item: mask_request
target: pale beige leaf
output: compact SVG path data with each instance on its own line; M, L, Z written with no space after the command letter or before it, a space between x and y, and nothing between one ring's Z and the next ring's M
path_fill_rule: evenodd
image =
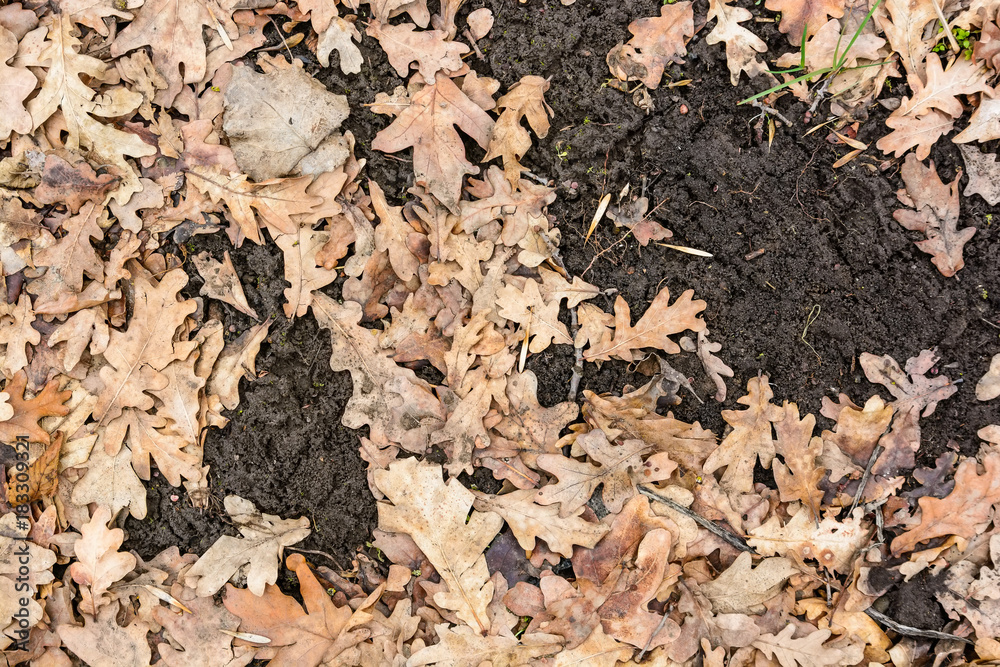
M986 401L991 400L1000 396L1000 352L993 357L988 370L980 379L976 387L976 398L981 401Z
M237 496L232 495L225 498L225 509L243 538L238 538L224 535L217 540L186 573L183 578L185 585L195 589L199 597L214 595L243 565L249 565L247 572L247 587L255 596L263 595L266 584L273 584L277 581L279 563L283 557L284 548L304 540L311 532L309 518L283 519L276 515L262 514L251 502Z
M947 70L942 69L941 60L936 54L930 53L926 59L926 83L917 74L908 74L907 81L911 88L912 96L903 98L901 105L893 114L901 116L916 116L921 115L932 109L937 109L956 119L964 110L958 95L968 95L980 92L990 98L993 94L993 89L986 84L988 72L978 64L960 57L952 63Z
M573 344L566 325L558 320L559 300L547 302L543 299L537 281L527 279L522 290L509 283L498 290L497 301L497 311L500 316L520 325L524 336L530 336L528 348L532 353L538 353L546 349L554 342L558 344Z
M446 73L459 71L463 66L462 55L469 51L469 47L459 42L448 41L448 34L442 30L430 30L416 31L416 26L410 23L397 25L385 24L375 20L368 23L366 34L377 39L388 57L389 62L394 68L399 76L405 78L409 75L410 63L416 61L419 75L427 84L434 84L436 73L442 70Z
M482 161L486 162L502 156L506 180L515 189L525 168L520 165L519 160L532 145L531 136L521 124L521 120L526 120L539 139L546 137L550 126L549 117L554 114L543 98L550 85L547 79L536 76L526 76L510 87L506 95L497 100L496 107L502 111L494 126L487 153Z
M31 305L31 299L26 293L22 293L16 305L11 308L8 316L0 316L0 345L6 345L5 353L0 358L0 368L5 376L10 377L28 365L27 352L30 346L38 345L41 341L41 333L32 327L36 317Z
M752 14L748 9L732 6L724 0L710 0L707 21L717 18L717 24L706 38L707 44L726 43L727 64L730 72L732 85L738 85L741 73L746 72L751 79L767 70L767 66L757 56L767 51L766 43L749 30L739 24L752 18Z
M457 617L470 626L472 634L485 634L490 628L486 608L493 596L493 588L483 552L499 531L503 523L502 517L492 513L470 512L474 499L473 494L453 478L445 485L440 466L408 458L392 462L387 470L375 470L374 482L390 502L378 503L380 530L407 533L439 573L447 590L441 590L432 597L441 608L455 611Z
M96 618L86 615L84 627L66 624L57 626L56 629L65 646L91 667L148 667L151 659L151 651L146 639L150 628L145 622L134 620L124 628L116 622L118 604L104 607Z
M207 381L207 392L211 395L217 395L225 408L231 410L239 406L239 380L245 378L256 379L255 361L261 345L267 337L269 328L273 320L269 319L243 333L239 338L227 344L218 359Z
M886 125L894 131L880 138L876 143L876 147L885 153L891 153L896 157L901 157L912 148L917 148L915 153L918 160L926 159L935 143L943 136L951 132L954 126L954 120L946 114L936 109L932 109L928 113L918 116L907 116L892 114L886 120Z
M728 569L723 572L715 579L701 585L701 590L712 603L713 609L716 613L761 613L764 609L764 602L779 593L786 580L797 571L789 559L778 557L762 559L756 568L752 568L752 558L749 552L742 552Z
M982 153L978 147L959 144L968 173L969 181L963 193L967 197L977 193L992 206L1000 202L1000 164L995 153Z
M627 27L634 37L625 45L619 44L608 53L606 60L612 75L621 80L640 80L647 87L653 89L659 85L667 65L674 63L683 63L682 56L686 54L686 41L694 34L693 3L686 1L662 5L659 16L637 19Z
M815 515L808 507L802 506L794 516L782 526L778 516L772 516L762 525L749 531L748 543L765 556L776 555L785 556L791 551L803 559L815 560L828 571L840 574L849 574L853 568L855 556L861 548L867 544L871 534L871 528L863 519L863 510L855 509L855 515L842 521L827 516L817 525Z
M7 139L13 131L19 134L30 134L34 127L30 113L24 108L24 101L37 87L38 81L29 70L19 67L11 67L6 64L17 52L17 39L15 35L0 24L0 141Z
M925 59L930 54L934 44L933 40L924 41L923 37L924 29L928 23L937 19L937 13L932 0L886 0L885 5L889 17L876 13L875 18L884 32L893 50L900 55L907 74L923 77L925 70Z
M77 560L70 565L69 571L75 582L80 585L82 600L80 604L81 611L93 616L97 615L100 609L112 601L106 597L108 586L121 579L135 568L137 562L135 556L129 553L119 553L118 550L124 540L124 531L118 528L108 529L107 525L113 516L111 510L103 506L99 506L87 524L81 528L81 537L74 543L74 550Z
M360 72L364 61L361 51L353 42L361 42L361 36L354 24L339 17L333 17L327 28L320 33L319 41L317 47L317 58L324 67L330 67L330 54L334 51L338 52L341 71L345 74L356 74Z
M764 634L752 643L770 659L776 659L782 667L824 667L844 664L845 653L842 649L822 646L832 633L829 629L817 630L804 637L796 639L792 638L796 631L796 624L788 624L779 634Z
M434 627L438 637L438 642L415 652L405 664L409 667L421 667L432 665L443 667L477 667L486 664L496 667L517 667L534 663L535 659L558 653L563 646L560 636L536 633L523 635L520 640L501 636L482 637L469 627L440 624Z
M490 9L483 7L470 12L466 19L472 36L476 39L481 39L488 34L494 23L494 16Z
M965 143L976 141L981 143L1000 138L1000 98L984 96L970 118L968 127L952 139L956 143Z
M131 462L131 453L128 447L123 447L114 455L107 454L103 445L99 442L91 451L87 464L87 473L74 486L72 492L72 502L83 507L92 502L107 508L116 513L123 508L128 508L130 514L137 519L144 519L147 513L146 496L146 489L133 469Z
M206 252L193 256L192 260L196 269L204 281L200 294L228 303L240 311L258 320L258 314L249 305L237 274L227 249L224 254L223 262L218 262Z

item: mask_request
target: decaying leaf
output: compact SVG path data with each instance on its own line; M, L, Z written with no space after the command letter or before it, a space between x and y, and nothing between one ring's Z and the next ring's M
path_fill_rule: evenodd
M63 442L63 435L62 431L57 431L52 441L38 457L30 464L25 472L28 480L16 484L9 484L7 491L7 500L9 505L13 507L23 503L30 503L43 498L49 498L54 495L58 482L58 474L59 456Z
M814 514L808 507L802 507L783 527L777 517L772 516L766 523L750 531L749 544L757 549L763 555L786 555L792 551L803 559L815 560L828 571L847 574L851 571L856 554L868 541L871 534L869 525L863 521L860 510L855 510L855 516L839 521L831 517L826 517L818 523Z
M532 145L531 138L527 131L521 124L521 120L526 120L538 138L546 138L549 128L549 116L553 116L553 111L544 100L544 94L549 88L549 80L536 76L526 76L509 88L508 93L496 101L496 107L502 111L494 126L487 153L482 161L486 162L499 157L503 158L505 176L512 189L516 188L522 172L526 170L518 161Z
M1000 202L1000 164L995 153L983 153L976 147L959 144L959 148L962 154L968 173L969 181L963 193L967 197L977 193L992 206Z
M908 359L903 369L888 355L880 357L866 353L860 354L859 361L869 381L884 385L896 399L893 405L899 413L915 412L927 417L933 414L939 401L949 398L958 391L957 385L944 375L926 376L939 360L937 349L921 351L918 356Z
M980 379L976 387L976 398L981 401L986 401L991 400L1000 396L1000 352L992 358L990 366L988 370Z
M469 512L476 497L453 478L445 485L439 466L409 458L393 462L388 469L375 471L375 483L390 502L379 502L379 526L382 530L408 534L440 574L443 584L433 596L435 603L443 609L453 610L456 616L469 626L473 633L486 634L490 627L486 607L493 596L493 588L483 552L499 531L503 523L501 517L491 512Z
M434 627L438 637L438 643L421 649L414 654L407 663L413 667L421 667L429 665L439 665L443 667L451 665L479 665L486 663L495 667L516 667L520 665L531 664L535 659L556 653L563 647L558 636L539 633L525 634L520 640L509 637L494 636L482 637L472 628L465 626L450 627L446 624L440 624Z
M205 281L200 293L215 299L223 301L233 306L238 310L258 320L258 315L249 305L228 251L226 251L222 262L215 261L207 252L199 254L192 259L199 273Z
M648 88L657 88L669 63L683 63L680 57L686 54L686 41L694 34L693 5L690 1L662 5L659 17L642 18L632 22L628 28L634 37L626 44L617 46L608 53L607 62L612 75L623 81L640 80Z
M5 420L0 420L0 441L13 442L19 437L25 437L32 442L50 443L49 433L38 423L47 416L64 416L70 412L70 408L64 405L70 398L71 391L59 391L59 380L53 380L47 383L43 389L32 398L26 398L27 374L23 371L19 371L6 384L3 389L9 407L13 414Z
M116 620L118 603L103 607L96 617L86 615L84 627L66 624L55 627L65 646L88 664L97 665L110 665L125 667L140 667L149 665L152 655L147 639L149 625L139 620L134 620L125 627L120 626ZM113 662L108 661L109 656L113 656Z
M243 538L222 535L187 572L184 579L186 585L196 590L199 596L214 595L241 567L248 565L246 577L248 590L258 597L264 594L266 584L275 584L278 574L278 566L282 558L284 547L300 542L310 534L309 519L305 517L297 519L285 519L258 511L250 501L233 495L225 497L225 509Z
M779 634L764 634L752 643L770 659L776 659L782 667L830 666L843 664L846 656L842 649L823 646L833 633L828 629L816 631L797 639L792 639L797 630L795 624L788 624Z
M322 30L317 48L317 58L324 67L330 67L330 54L334 51L339 52L340 68L344 74L356 74L360 72L364 61L360 49L352 42L361 42L361 35L354 24L339 17L333 17L326 29Z
M584 358L589 361L605 360L617 358L631 362L634 351L644 348L655 348L671 354L679 353L681 348L668 336L688 330L699 332L706 328L704 321L697 316L707 306L704 301L692 299L693 290L684 291L673 304L669 303L669 290L665 288L659 292L638 322L633 326L631 322L631 311L626 301L619 295L615 302L615 333L584 352Z
M434 84L436 72L456 72L463 67L462 55L469 51L469 47L461 43L446 40L448 35L443 30L429 30L417 31L414 24L384 25L377 20L369 22L365 33L377 39L388 57L389 62L401 77L407 77L411 62L417 62L419 74L427 84Z
M494 122L480 107L473 102L445 75L438 74L434 82L413 95L408 106L400 112L393 124L378 133L372 143L372 149L393 153L409 147L413 147L413 165L416 182L424 186L452 211L457 211L463 175L478 173L478 169L466 159L462 140L455 127L459 128L478 143L484 150L488 148Z
M933 161L925 168L916 155L907 155L901 172L906 189L898 191L897 196L901 203L910 208L897 210L893 214L894 218L907 229L925 234L928 239L914 243L918 248L933 256L933 262L943 276L952 277L964 266L963 248L976 232L974 227L958 229L959 205L959 180L958 176L950 185L945 185L938 176Z
M709 11L705 21L717 20L716 25L706 38L706 43L713 44L724 42L726 46L726 56L732 84L738 85L741 73L746 72L751 79L767 70L767 66L757 56L767 51L766 43L746 28L739 24L752 18L752 14L748 9L733 6L724 0L710 0Z

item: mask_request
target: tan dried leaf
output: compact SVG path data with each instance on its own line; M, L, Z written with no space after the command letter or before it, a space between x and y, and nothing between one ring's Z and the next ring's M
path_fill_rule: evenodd
M109 67L99 59L79 53L81 42L73 34L74 26L70 16L55 13L51 18L47 41L38 59L49 64L40 92L28 104L27 108L32 117L33 129L37 129L58 110L62 110L67 136L65 148L72 151L87 150L90 158L96 164L113 164L121 181L113 196L121 202L127 201L130 196L141 189L137 176L123 156L138 158L155 154L156 148L145 143L138 135L119 130L113 124L100 122L93 117L112 118L130 115L142 101L142 95L122 87L114 87L99 95L83 82L82 74L94 81L103 81Z
M87 473L73 487L71 499L74 504L84 507L90 503L109 508L114 514L126 507L135 519L144 519L147 512L146 497L147 491L132 467L131 460L132 456L128 447L121 447L117 454L109 455L99 440L93 448L87 461Z
M989 97L993 95L993 89L987 85L988 71L977 63L961 58L956 59L947 70L943 69L939 55L931 53L926 57L926 84L918 74L908 74L907 80L912 92L912 97L904 97L900 106L892 115L901 116L916 116L921 115L932 109L938 109L955 119L963 113L963 107L958 95L969 95L980 92Z
M493 588L483 552L502 527L503 519L494 513L469 512L475 496L454 478L444 484L440 466L408 458L392 462L388 469L374 471L374 482L390 502L378 503L380 529L409 535L439 573L446 590L440 590L433 595L434 602L443 609L453 610L458 618L469 625L474 633L486 634L490 627L486 608L493 596Z
M964 265L963 250L966 243L972 238L976 231L975 226L958 229L959 207L959 176L949 186L943 183L937 174L933 159L926 168L915 155L909 154L900 172L906 189L897 192L897 198L908 208L894 211L893 217L908 230L921 232L927 236L927 240L915 242L916 246L924 252L933 256L932 261L944 277L953 277Z
M944 375L938 375L929 378L925 376L935 365L939 359L936 349L922 350L918 356L908 359L902 370L890 355L879 357L866 353L859 355L859 362L869 381L884 385L896 399L891 405L900 413L915 412L926 418L933 414L939 401L947 399L958 391L957 385Z
M333 17L327 27L321 31L316 51L317 58L324 67L330 67L330 54L334 51L339 52L339 62L341 71L345 74L355 74L360 73L364 61L361 51L353 42L361 42L361 35L354 24L339 17ZM315 27L315 17L313 21Z
M387 252L394 272L402 281L408 281L416 275L420 262L414 250L419 247L424 236L401 216L402 207L389 206L381 188L376 182L369 179L369 191L374 211L380 222L375 228L374 233L375 248L379 251Z
M549 117L555 114L544 100L544 94L549 88L550 83L547 79L536 76L526 76L509 88L508 92L496 102L496 107L502 111L494 126L487 153L482 161L486 162L502 156L506 178L511 188L517 188L522 172L527 170L518 162L532 145L531 136L521 124L521 120L526 120L538 138L545 138L550 128Z
M7 402L14 415L5 420L0 420L0 442L13 442L19 437L27 437L30 442L40 442L48 445L50 441L49 433L38 423L46 417L69 415L70 408L63 405L72 395L72 391L59 391L59 380L51 380L44 386L43 390L30 399L25 397L27 382L27 374L22 370L15 374L2 389L7 396Z
M842 404L835 404L824 396L821 414L837 422L834 431L823 430L822 439L835 445L857 465L865 467L880 438L889 427L894 411L893 405L886 405L880 397L872 396L861 409L856 406L841 394ZM879 359L874 357L868 363L871 368Z
M149 626L144 621L134 620L124 628L116 622L118 604L103 606L96 618L85 614L85 623L83 627L68 624L56 625L56 630L64 645L88 665L107 665L111 667L148 667L152 656L150 647L147 641Z
M62 431L57 431L56 435L45 449L27 468L24 472L27 476L27 482L9 483L7 491L7 502L12 508L20 504L31 503L44 498L50 498L55 494L58 483L59 463L59 457L63 442L63 435Z
M559 507L538 505L533 501L537 493L534 489L522 489L507 494L491 496L477 491L475 505L476 510L493 512L500 515L506 522L522 547L529 552L535 550L537 538L543 540L551 550L567 558L572 557L574 544L592 549L610 529L607 525L588 521L582 517L584 509L580 508L567 516L560 516Z
M416 26L411 23L397 25L383 24L376 19L368 24L366 34L377 39L388 57L389 61L401 78L409 76L410 62L417 62L419 75L428 84L434 84L436 73L440 71L447 73L459 71L463 66L462 55L470 51L468 46L458 42L448 41L448 34L443 30L430 30L416 31Z
M536 375L528 369L522 373L512 372L507 379L506 395L510 409L504 410L502 420L494 427L495 431L516 445L522 460L528 467L536 468L535 460L538 454L546 453L553 454L560 452L558 444L561 430L575 420L580 410L574 402L563 402L551 407L542 407L537 398L538 381Z
M104 19L114 18L130 21L134 18L132 13L125 10L138 8L143 4L143 0L57 0L54 3L62 14L67 14L76 23L89 27L105 37L109 36L109 29Z
M619 294L615 303L615 331L614 336L585 351L584 358L588 361L606 360L616 358L631 362L633 351L645 348L659 349L671 354L680 353L680 348L669 336L687 330L698 332L706 328L705 322L697 315L707 306L703 300L693 300L693 290L685 290L673 304L669 304L669 289L665 288L659 292L635 326L631 326L631 312L627 303Z
M274 584L277 580L279 564L283 556L284 547L295 544L305 539L311 532L309 518L283 519L275 515L263 514L249 501L234 495L225 497L225 509L243 538L222 535L183 576L184 584L196 590L199 597L214 595L243 565L249 565L247 572L247 589L258 597L264 594L266 584Z
M79 214L68 217L60 222L66 234L53 245L41 250L35 255L36 265L49 267L45 281L49 284L59 285L68 291L79 292L83 289L83 278L85 274L97 281L104 281L104 264L91 242L91 238L101 241L105 237L99 226L99 219L104 220L104 208L92 202L87 202L80 210Z
M885 5L889 18L876 12L875 19L885 34L893 50L900 55L907 74L923 77L925 70L925 61L934 45L934 40L923 41L923 33L928 23L937 19L937 13L931 0L886 0Z
M28 365L28 359L27 355L29 346L37 346L41 341L41 333L31 326L37 318L32 308L30 297L23 292L15 306L11 307L7 315L0 315L0 345L5 345L6 349L0 357L0 370L4 376L10 377Z
M856 555L860 549L866 545L871 535L871 528L863 519L863 510L856 509L854 516L841 521L829 516L818 523L815 514L808 507L802 506L783 527L778 517L773 515L762 525L749 531L748 543L765 556L776 555L785 556L792 550L799 558L815 560L830 573L849 574L852 570Z
M538 353L546 349L554 342L558 344L573 344L566 325L559 321L559 299L547 302L542 298L538 282L528 279L521 290L509 282L498 290L496 305L498 314L508 320L520 324L523 335L530 337L528 348L531 353Z
M751 553L742 552L731 565L715 579L701 585L701 590L712 603L713 609L716 613L761 613L764 609L764 602L779 593L785 581L797 571L790 560L781 557L765 558L753 569Z
M152 617L182 649L167 642L158 643L157 650L166 667L243 667L253 660L255 651L249 647L232 647L233 638L230 634L238 629L242 620L222 606L217 606L212 597L197 597L194 592L176 582L170 589L171 596L185 605L191 612L175 612L164 606L157 606L152 609Z
M639 80L650 89L655 89L661 81L666 66L672 63L683 63L682 56L686 54L686 42L694 34L693 5L689 0L661 6L659 17L642 18L632 22L627 28L634 36L627 44L614 47L608 54L607 63L613 76L621 80Z
M218 396L221 403L226 409L233 410L239 405L239 382L241 378L256 379L255 361L261 345L267 336L272 319L268 320L244 332L239 338L227 344L221 353L207 381L207 394Z
M797 626L789 623L779 634L763 634L751 644L759 649L769 660L774 659L783 667L823 667L845 664L846 653L843 649L823 645L832 634L830 629L818 630L798 639L793 639Z
M6 63L16 55L18 48L16 36L0 24L0 141L6 140L12 132L25 135L31 133L34 128L31 115L24 107L24 101L37 87L38 81L30 71L25 68L16 66L10 67Z
M976 141L981 143L1000 138L1000 98L993 98L983 97L969 120L969 126L953 138L954 143L965 143Z
M223 127L240 171L257 183L298 173L310 175L333 171L344 164L350 154L345 138L337 130L350 113L347 98L330 92L316 79L305 72L300 63L289 67L271 69L265 73L258 73L249 67L235 68L231 80L224 93L225 107Z
M767 51L766 43L746 28L739 24L752 18L752 14L748 9L733 6L725 0L710 0L706 23L717 18L717 24L706 38L706 43L712 45L723 41L726 45L727 64L730 72L732 85L738 85L741 73L746 72L751 79L758 75L767 71L767 66L757 56Z
M443 623L434 627L439 641L431 646L426 646L415 652L406 663L410 667L421 667L432 665L443 667L463 667L486 664L496 667L517 667L535 663L536 659L558 653L563 646L561 638L556 635L533 633L523 635L520 640L511 637L495 636L482 637L472 628L461 626L451 626Z
M483 7L470 12L466 19L471 33L476 40L481 39L487 35L491 29L494 23L494 16L490 9Z
M804 31L807 38L817 34L821 27L827 23L828 17L839 18L844 15L845 0L767 0L765 7L769 10L782 13L779 28L780 32L787 35L789 42L794 46L800 46Z
M771 423L781 421L785 416L780 408L770 403L773 394L766 375L748 380L748 395L739 398L736 402L749 407L744 411L727 410L721 413L722 417L734 428L704 463L704 472L711 473L721 467L727 466L720 482L729 493L750 493L753 489L753 467L758 458L765 469L770 467L775 454L775 445L772 435Z
M88 523L81 528L81 536L74 544L76 559L69 567L69 571L74 581L79 584L82 597L80 605L81 611L92 616L97 616L100 609L111 602L107 596L108 586L121 579L135 568L137 561L131 553L120 553L118 550L124 540L124 531L118 528L110 529L106 526L112 517L111 509L99 505Z
M959 148L963 156L969 178L969 182L963 193L967 198L973 194L978 194L992 206L1000 202L1000 164L995 153L982 153L977 147L959 144Z
M231 305L239 311L259 320L257 313L249 305L238 276L231 260L229 252L225 250L223 262L218 262L206 252L193 256L192 260L198 272L204 281L200 294L222 301Z
M988 370L980 379L976 387L976 398L980 401L986 401L991 400L1000 396L1000 352L992 358L990 366Z
M941 137L951 132L954 126L954 120L946 114L936 109L932 109L928 113L918 116L904 116L893 114L886 119L886 125L894 131L880 138L876 143L876 147L885 153L893 153L896 158L901 157L912 148L916 148L915 154L917 159L922 161L928 157L933 146Z
M921 511L919 524L894 539L890 545L894 556L914 550L918 543L941 536L954 535L964 538L970 538L980 533L982 528L991 518L993 504L1000 501L1000 453L987 451L982 460L984 471L980 476L978 470L978 462L975 457L966 458L959 464L955 476L955 488L946 498L923 497L918 500Z
M816 462L823 449L822 439L812 437L816 417L810 414L800 420L797 405L786 403L782 406L783 418L773 424L776 435L775 450L784 462L775 459L772 469L782 502L799 501L808 509L815 520L819 520L819 510L822 504L823 492L818 486L825 473L825 468Z
M428 85L413 95L409 106L402 110L391 125L378 133L372 143L373 149L391 153L413 147L413 169L417 184L424 186L450 210L457 211L464 174L477 174L479 170L466 159L462 140L455 127L460 128L484 149L488 148L494 122L482 109L471 100L444 74L439 74L432 85Z
M301 226L293 233L280 234L275 237L275 244L283 251L285 278L291 285L283 291L286 301L283 307L286 317L291 318L304 316L313 303L314 292L336 280L337 274L336 269L328 269L318 264L317 255L331 238L328 231L316 231L307 226Z

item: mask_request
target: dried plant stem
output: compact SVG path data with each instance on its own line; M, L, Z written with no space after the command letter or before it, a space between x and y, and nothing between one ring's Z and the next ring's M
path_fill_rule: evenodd
M943 632L922 629L901 624L872 608L865 609L865 613L874 620L888 628L902 635L907 636L957 641L972 645L974 642L966 638Z
M743 538L717 525L713 522L668 498L657 493L644 486L637 486L640 493L656 501L666 505L672 509L689 517L699 525L737 549L757 555L756 549L746 543Z

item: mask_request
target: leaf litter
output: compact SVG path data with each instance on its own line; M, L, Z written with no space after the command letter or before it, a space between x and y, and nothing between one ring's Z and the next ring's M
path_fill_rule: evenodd
M1000 503L1000 426L983 424L979 452L915 471L921 419L956 391L956 381L936 372L937 354L925 349L901 368L891 356L861 355L863 371L896 399L825 400L822 413L836 425L817 434L815 417L787 401L777 406L766 375L749 380L740 410L721 411L731 430L721 435L657 412L691 384L661 357L648 384L619 396L585 391L581 402L543 408L523 360L554 345L571 346L582 363L645 363L650 355L696 354L724 401L731 372L721 345L708 340L706 301L661 289L634 324L629 303L619 295L610 314L592 301L602 290L567 272L559 253L560 230L545 213L555 191L525 178L524 154L550 131L549 80L528 74L498 98L499 84L470 72L455 22L459 3L444 2L433 18L424 3L372 3L364 34L377 40L409 87L380 102L395 119L371 146L388 154L413 149L413 198L396 207L374 180L363 184L351 134L339 132L348 104L282 55L249 56L265 15L312 22L321 59L338 50L344 73L358 71L356 17L320 3L229 5L136 2L59 3L33 11L14 5L0 14L4 98L3 275L8 297L0 306L0 434L27 456L5 464L0 539L0 641L7 664L287 664L334 665L721 663L719 650L732 652L728 664L828 665L897 662L931 642L965 641L982 661L998 660L996 504ZM205 433L239 405L239 380L256 378L255 361L271 319L228 342L202 299L183 296L188 278L166 235L191 221L200 234L224 229L231 243L275 244L285 257L286 317L313 317L332 335L331 369L350 371L354 386L342 423L370 429L361 444L380 514L377 538L390 568L334 572L294 553L283 562L299 581L301 603L276 586L285 551L310 535L310 520L266 514L238 495L225 498L225 510L242 537L223 536L200 557L169 548L147 563L125 551L116 516L144 517L152 467L197 506L206 507ZM972 58L943 64L921 32L941 12L889 3L874 23L856 26L843 3L771 2L793 46L804 38L818 69L834 36L858 29L852 67L900 53L912 90L895 111L895 131L932 116L958 118L971 95L990 102L991 17L948 7L953 23L983 28ZM975 228L958 229L958 179L946 186L917 153L906 159L897 221L928 238L918 243L945 276L956 275ZM681 1L629 26L632 37L606 57L614 77L656 88L695 32L694 5ZM947 633L928 633L884 619L871 573L909 578L930 568L946 577L935 595L951 619ZM765 73L744 11L712 2L710 43L725 42L732 80ZM227 252L222 263L205 254L190 259L206 280L202 292L256 318ZM822 90L841 93L834 112L845 117L872 102L892 69L879 66L851 81L840 71ZM517 542L507 548L527 580L490 566L492 545L509 533ZM668 238L641 206L636 216L616 207L616 220L650 238ZM457 477L481 466L502 483L497 494L467 489ZM981 401L996 398L996 361L976 390ZM418 360L439 368L442 382L425 381L406 365ZM467 37L481 40L493 22L480 14ZM347 278L339 301L321 291L339 276ZM756 464L775 473L776 489L756 481ZM483 167L473 163L465 137L483 149ZM927 492L899 493L911 473ZM108 38L106 61L91 55L97 38ZM14 552L30 555L19 571Z

